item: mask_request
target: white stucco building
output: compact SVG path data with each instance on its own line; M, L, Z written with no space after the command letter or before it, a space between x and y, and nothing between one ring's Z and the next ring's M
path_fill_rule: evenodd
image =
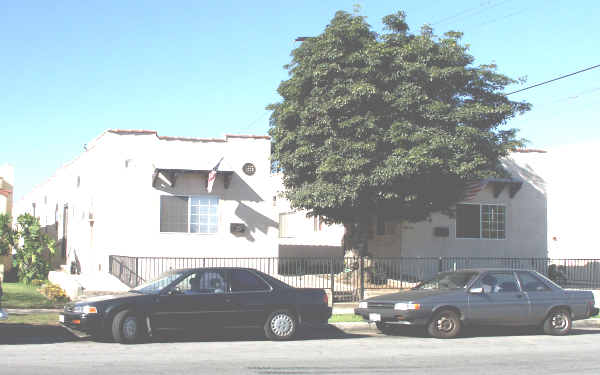
M270 182L270 138L266 136L227 135L222 139L205 139L160 136L156 131L142 130L107 130L87 145L86 150L74 160L57 170L54 175L25 196L16 207L17 213L29 212L38 217L48 232L56 237L59 256L54 265L69 264L77 259L81 265L81 274L93 271L107 272L109 255L156 257L277 257L278 245L277 216L273 209ZM207 191L207 180L210 172L221 159L212 191Z
M14 178L14 167L8 164L0 165L0 214L6 214L12 215L13 198Z
M472 196L467 200L458 204L455 218L440 213L432 214L430 220L416 223L398 222L387 222L373 218L369 242L369 254L380 257L540 257L548 257L547 211L546 184L544 180L532 166L547 162L548 153L530 150L513 153L503 161L512 178L486 181L475 187ZM341 242L344 230L341 225L326 226L320 224L316 218L306 218L306 212L293 212L284 198L277 203L280 214L280 240L283 246L295 251L295 256L338 256L342 255ZM299 245L305 245L304 250Z

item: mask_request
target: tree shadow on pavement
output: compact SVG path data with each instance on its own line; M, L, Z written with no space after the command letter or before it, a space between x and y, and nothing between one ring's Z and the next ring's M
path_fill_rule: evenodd
M54 325L11 324L0 324L0 345L12 345L35 344L47 344L71 342L82 340L71 333L63 327Z

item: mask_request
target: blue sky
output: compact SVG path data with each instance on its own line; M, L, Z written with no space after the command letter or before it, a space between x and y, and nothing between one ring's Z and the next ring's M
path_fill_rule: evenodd
M269 113L263 108L278 99L276 87L288 76L282 65L289 63L295 37L321 33L338 9L352 12L353 4L361 3L361 12L376 31L381 31L381 17L404 9L412 31L417 32L424 23L432 24L436 35L451 30L462 31L477 64L496 62L500 72L515 78L527 76L527 84L508 88L516 89L595 65L600 64L599 29L600 4L596 1L527 0L395 1L256 1L252 2L227 0L216 2L188 1L3 1L0 7L0 86L3 91L0 103L0 164L9 163L15 167L17 199L50 176L61 165L77 156L83 149L83 145L109 128L157 130L160 135L200 137L221 137L225 134L267 134ZM511 121L508 126L519 128L521 136L530 140L529 147L541 149L599 139L600 72L599 68L560 81L510 96L514 100L527 100L533 104L532 111Z

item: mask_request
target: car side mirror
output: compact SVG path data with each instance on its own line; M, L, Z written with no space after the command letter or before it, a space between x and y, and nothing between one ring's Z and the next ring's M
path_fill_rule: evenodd
M484 293L484 289L481 287L477 287L479 288L471 288L469 291L470 294L482 294Z

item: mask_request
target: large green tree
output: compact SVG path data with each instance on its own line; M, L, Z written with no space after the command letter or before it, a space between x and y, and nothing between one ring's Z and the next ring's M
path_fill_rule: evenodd
M502 92L504 87L517 81L496 72L495 65L473 66L474 59L467 51L469 47L461 43L461 32L448 32L442 37L435 36L432 29L425 25L419 34L410 34L402 12L384 17L385 33L377 35L363 17L339 11L320 35L307 39L293 51L291 64L285 66L291 76L277 88L283 101L266 107L272 110L270 134L273 140L273 161L282 169L286 196L295 208L308 210L310 215L320 215L330 222L342 223L346 226L345 247L354 249L364 255L367 251L368 226L374 216L397 220L420 221L437 211L446 211L461 199L466 181L505 175L499 160L520 143L514 129L501 129L510 118L529 109L529 103L510 101Z

